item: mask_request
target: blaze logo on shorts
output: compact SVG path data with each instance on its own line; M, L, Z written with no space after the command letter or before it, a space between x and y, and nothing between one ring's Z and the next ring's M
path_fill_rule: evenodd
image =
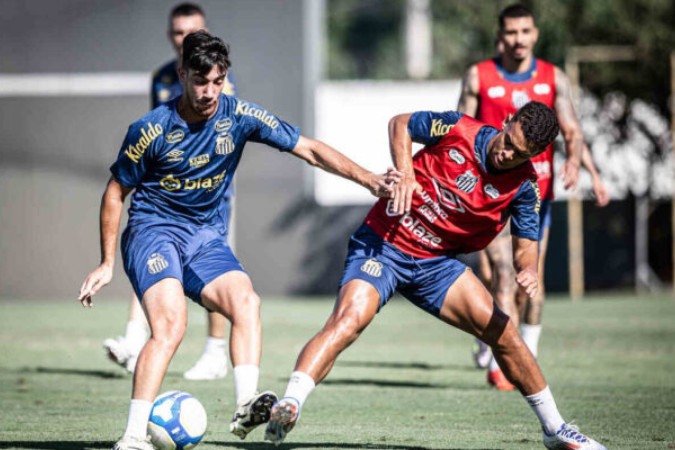
M155 274L159 273L168 267L168 263L162 255L158 253L153 253L149 258L147 262L148 270L150 274Z
M380 277L382 272L382 267L384 266L380 262L373 258L371 258L364 263L361 267L360 270L364 272L373 277Z

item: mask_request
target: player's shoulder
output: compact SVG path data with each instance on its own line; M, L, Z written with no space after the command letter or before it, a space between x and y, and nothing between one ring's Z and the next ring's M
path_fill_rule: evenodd
M169 102L169 103L161 105L149 111L129 125L129 134L142 134L144 129L146 133L162 134L168 127L172 116L172 106L173 102Z
M164 82L163 79L172 78L172 79L176 77L176 59L169 61L158 68L153 72L152 77L153 81L160 81Z

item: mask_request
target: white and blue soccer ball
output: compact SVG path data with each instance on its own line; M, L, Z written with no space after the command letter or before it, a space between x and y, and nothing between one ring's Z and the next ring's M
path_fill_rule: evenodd
M156 398L152 408L148 425L148 433L154 446L158 450L186 450L195 447L202 439L207 427L207 417L205 409L199 401L188 393L179 391L171 391L161 394Z

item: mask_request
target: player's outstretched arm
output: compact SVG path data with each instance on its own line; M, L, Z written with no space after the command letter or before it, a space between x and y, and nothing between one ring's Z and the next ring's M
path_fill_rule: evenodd
M592 181L592 188L596 203L597 206L602 207L606 206L609 202L609 195L606 187L596 168L590 151L586 145L584 145L584 150L582 156L582 166L590 173Z
M355 182L368 189L374 196L381 197L385 197L390 195L391 189L387 183L388 179L386 174L379 175L371 172L362 167L335 149L321 141L301 136L291 154L304 160L311 165L320 168L325 171L342 177Z
M412 156L412 139L408 131L408 124L412 114L407 113L395 116L389 122L388 130L391 156L396 170L401 174L400 180L392 186L393 210L399 214L408 213L411 209L413 193L420 189L420 185L416 182L414 174Z
M112 278L115 259L115 254L120 222L126 196L130 193L131 189L124 187L111 176L102 199L100 213L101 264L95 269L89 273L81 287L78 299L85 308L93 305L92 298L101 288L109 283Z
M555 78L556 98L554 107L565 144L565 148L567 155L567 159L562 169L561 174L563 178L565 189L575 188L578 180L578 174L583 152L586 146L579 121L574 110L570 84L568 78L560 69L555 68Z
M479 85L478 70L476 65L472 65L466 72L463 78L460 96L457 108L457 111L473 117L476 117L479 105L479 99L478 95L479 89Z
M538 241L513 236L513 258L516 275L516 281L521 288L525 291L529 298L533 298L536 294L538 289L538 274L537 270L538 258Z

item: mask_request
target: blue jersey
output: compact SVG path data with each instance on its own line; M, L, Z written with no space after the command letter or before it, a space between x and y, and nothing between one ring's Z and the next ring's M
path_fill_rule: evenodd
M172 60L160 68L153 74L151 86L151 104L153 109L181 95L183 91L179 78L177 70L177 60ZM228 70L227 75L224 81L223 89L222 93L233 96L237 95L236 83L231 71Z
M128 188L135 188L129 213L129 224L133 225L148 220L174 220L199 225L211 225L222 231L226 226L221 217L219 203L230 184L247 141L264 143L283 151L292 151L301 135L299 129L281 120L258 105L221 93L217 112L208 120L195 124L187 124L177 112L178 98L151 111L130 126L116 161L110 169L117 182Z

